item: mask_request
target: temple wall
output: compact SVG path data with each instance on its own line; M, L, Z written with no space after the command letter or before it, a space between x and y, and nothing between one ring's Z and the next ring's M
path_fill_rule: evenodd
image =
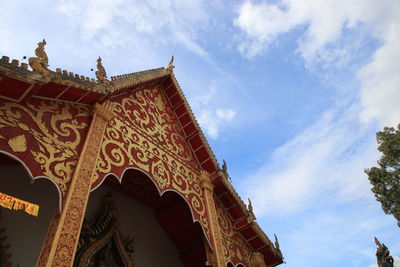
M48 180L44 179L38 179L31 185L28 174L22 166L14 165L8 166L0 166L0 192L7 194L25 201L40 205L38 217L32 216L22 211L11 210L1 207L0 228L6 228L7 242L10 246L10 251L12 255L13 266L30 267L35 265L38 256L51 219L54 211L58 207L59 195L54 184Z
M141 267L151 267L168 266L181 267L185 266L181 263L178 252L166 234L156 220L153 209L108 187L103 185L91 193L86 211L86 218L90 219L93 214L101 207L103 196L111 192L119 214L121 235L127 235L134 238L134 265Z

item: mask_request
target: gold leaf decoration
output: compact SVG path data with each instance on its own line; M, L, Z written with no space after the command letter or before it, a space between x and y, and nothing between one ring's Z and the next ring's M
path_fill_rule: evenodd
M27 148L26 142L26 138L24 134L22 134L10 139L9 138L8 144L11 149L15 152L25 152Z

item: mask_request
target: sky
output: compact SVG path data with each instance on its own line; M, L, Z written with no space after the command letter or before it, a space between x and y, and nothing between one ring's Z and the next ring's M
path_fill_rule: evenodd
M93 77L97 57L101 56L108 76L134 72L168 65L171 55L175 56L175 74L219 162L225 159L234 186L244 200L251 198L258 222L269 236L277 235L288 267L339 266L376 267L374 236L387 245L394 256L400 256L400 229L392 216L384 214L379 204L374 198L364 169L374 166L381 155L377 152L375 133L386 126L396 126L400 121L400 0L270 0L266 1L244 0L221 1L181 0L86 0L38 1L0 0L0 54L22 60L23 56L33 56L37 43L46 37L50 69L61 68L82 75ZM400 267L400 258L396 257L396 264Z

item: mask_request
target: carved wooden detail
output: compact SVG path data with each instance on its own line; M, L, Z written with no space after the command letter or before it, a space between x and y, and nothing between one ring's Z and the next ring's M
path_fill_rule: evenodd
M133 238L123 238L119 230L119 224L118 213L111 195L106 195L103 200L103 206L91 219L91 221L84 221L82 228L74 263L73 267L90 267L94 266L99 267L105 266L110 267L116 266L120 267L133 267L134 265L132 260L133 248Z

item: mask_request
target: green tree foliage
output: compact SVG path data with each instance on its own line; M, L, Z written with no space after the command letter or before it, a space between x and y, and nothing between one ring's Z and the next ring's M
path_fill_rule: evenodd
M383 153L383 154L378 162L379 166L364 170L368 175L369 180L372 185L372 191L379 202L381 202L382 208L386 214L392 214L396 219L400 228L400 123L397 128L389 127L385 127L383 131L381 131L376 134L378 145L378 150Z

